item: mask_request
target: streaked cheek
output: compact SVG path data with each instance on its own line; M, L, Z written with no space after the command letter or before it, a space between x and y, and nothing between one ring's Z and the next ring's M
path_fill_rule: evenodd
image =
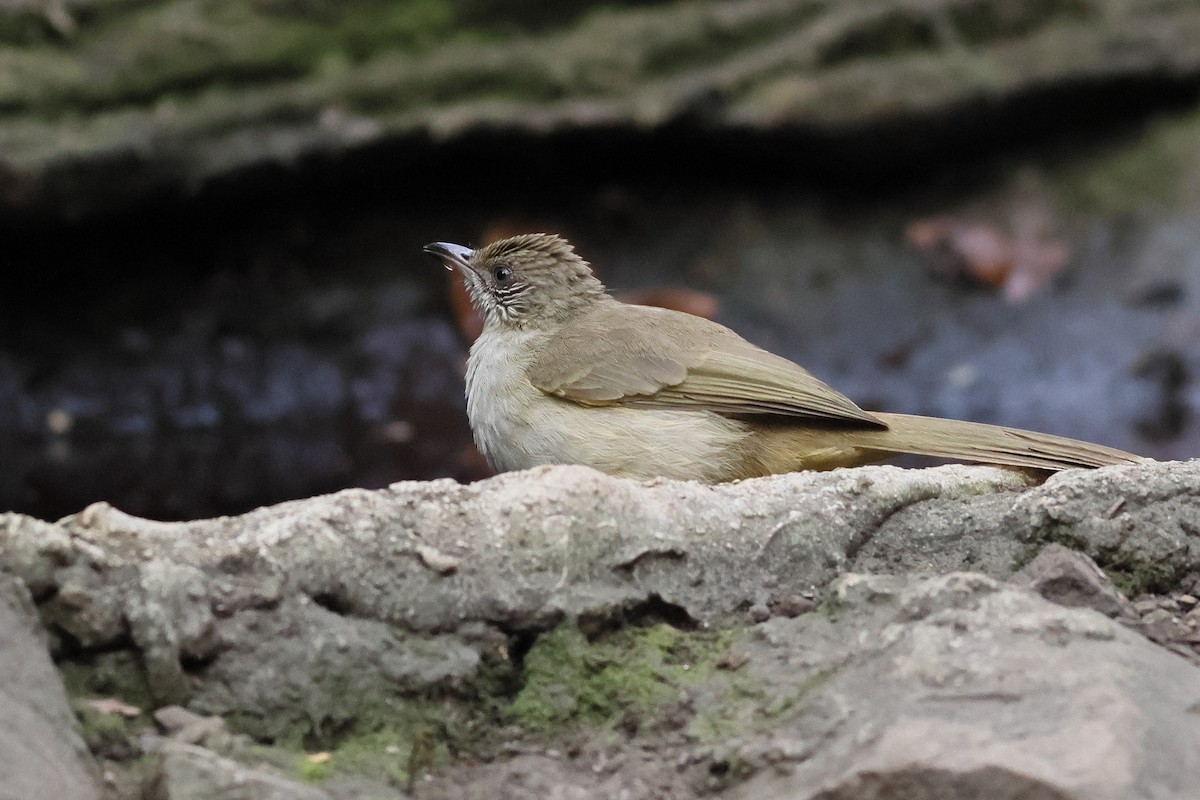
M512 287L495 295L496 304L503 307L507 314L511 316L520 316L528 313L531 307L527 296L528 286Z

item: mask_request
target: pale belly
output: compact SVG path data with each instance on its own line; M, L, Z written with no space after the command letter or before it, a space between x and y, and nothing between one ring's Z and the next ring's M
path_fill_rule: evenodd
M573 464L589 466L612 475L642 479L658 477L720 481L735 471L739 457L739 444L747 432L738 424L708 412L620 407L586 407L541 393L524 378L526 365L517 354L527 352L526 343L513 336L505 348L493 339L473 346L467 372L467 410L476 443L491 466L499 471L518 470L548 464ZM497 370L498 363L509 367Z

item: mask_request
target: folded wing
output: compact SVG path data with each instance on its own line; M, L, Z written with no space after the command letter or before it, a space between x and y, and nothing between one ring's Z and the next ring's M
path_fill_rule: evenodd
M726 414L775 415L830 420L884 430L888 425L792 362L754 346L730 330L711 321L669 310L613 303L588 313L556 334L557 346L543 347L543 355L531 365L527 375L532 384L545 393L585 405L617 405L702 410Z

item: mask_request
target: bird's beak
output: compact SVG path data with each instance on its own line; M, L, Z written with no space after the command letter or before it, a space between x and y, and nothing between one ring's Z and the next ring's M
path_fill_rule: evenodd
M441 260L446 269L452 270L456 267L467 270L472 270L469 261L475 251L470 248L456 244L444 242L435 242L424 246L423 250Z

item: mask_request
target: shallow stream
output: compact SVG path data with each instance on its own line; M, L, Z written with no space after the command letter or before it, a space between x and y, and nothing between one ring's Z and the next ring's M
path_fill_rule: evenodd
M1200 454L1200 388L1190 377L1200 365L1200 213L1194 198L1146 212L1081 214L1066 200L1055 169L1026 164L871 199L817 196L796 187L666 186L661 182L558 189L538 184L489 193L477 185L430 202L328 197L300 202L284 198L234 213L213 208L23 240L9 254L11 286L0 300L0 508L55 518L102 499L140 516L179 518L235 513L262 504L352 486L378 487L402 479L477 478L486 473L471 445L463 408L461 372L466 349L446 302L446 274L420 247L432 239L478 244L491 233L552 229L570 237L612 288L675 286L709 292L719 304L717 318L763 346L794 358L868 408L970 418L1086 438L1166 459ZM944 214L985 225L1006 236L1034 225L1037 239L1067 248L1068 264L1023 301L1006 301L1002 291L936 274L905 235L912 221Z

